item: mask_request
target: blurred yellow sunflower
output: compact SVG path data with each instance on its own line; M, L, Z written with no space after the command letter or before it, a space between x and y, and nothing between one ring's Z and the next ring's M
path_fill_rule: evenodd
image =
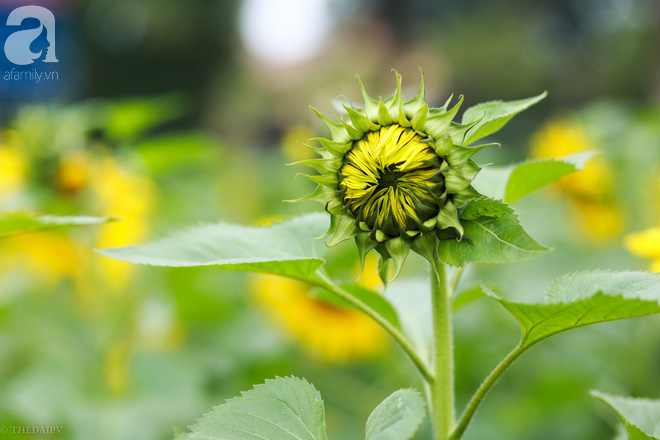
M63 276L74 277L78 272L78 266L77 261L82 251L80 247L74 246L65 233L55 232L44 232L37 235L31 234L5 238L2 242L2 259L0 259L0 272L8 274L19 268L23 268L29 273L38 277L39 281L43 283L46 288L52 288ZM3 142L0 146L0 202L4 202L8 199L21 194L25 189L29 168L28 159L22 152L17 133L6 129L2 134Z
M75 152L62 158L56 169L56 185L59 190L65 193L74 193L85 188L88 185L94 161L93 157L86 152Z
M267 312L274 321L282 326L290 337L298 341L315 356L329 362L342 363L351 361L371 359L382 353L387 346L387 338L381 328L369 318L359 311L329 302L314 295L309 285L301 282L280 277L267 275L254 275L250 281L254 299L259 307ZM374 257L367 260L360 284L368 288L379 288L380 280L376 274L376 261Z
M119 217L121 221L108 224L100 229L96 244L100 248L113 247L136 243L144 239L147 232L147 219L153 205L155 196L155 185L149 178L137 174L122 166L112 156L105 156L97 160L92 166L89 186L99 206L100 214L105 215ZM102 259L102 271L107 282L114 287L119 288L125 286L129 279L134 266L110 259Z
M624 244L628 251L635 256L651 260L649 270L654 273L660 273L660 227L653 227L640 232L630 234L625 237Z
M26 178L27 170L27 164L25 159L21 153L15 148L9 145L0 144L0 202L18 193L23 187Z
M94 247L108 247L130 244L144 239L147 231L147 218L154 201L155 188L151 180L134 172L110 155L78 150L61 156L55 169L53 185L54 193L65 197L81 194L86 196L74 199L77 204L75 208L77 212L117 217L123 220L97 228ZM83 244L67 234L56 232L48 232L35 235L18 236L3 241L3 260L0 264L5 271L18 265L50 286L64 278L75 278L79 293L85 296L99 290L92 286L93 282L89 278L100 274L105 285L118 289L124 287L130 278L133 266L108 259L93 258L83 249L90 248L89 243ZM11 145L0 145L0 201L3 196L23 191L29 166L29 158L21 156L14 145L20 144L15 135ZM30 194L24 192L25 199L29 199ZM99 264L98 271L94 270L95 264Z
M603 240L610 239L620 234L623 228L623 212L614 198L612 177L613 169L604 157L599 156L589 160L583 170L573 173L558 180L555 186L568 201L575 218L584 230L595 240ZM596 148L588 136L583 125L578 120L565 118L552 121L547 124L535 134L532 140L531 156L538 159L562 157L571 154Z
M81 274L79 261L86 254L83 246L72 241L64 232L41 232L37 234L29 234L6 238L2 240L2 253L3 257L0 261L0 272L10 274L16 269L23 269L39 282L43 288L50 289L63 278L73 278Z

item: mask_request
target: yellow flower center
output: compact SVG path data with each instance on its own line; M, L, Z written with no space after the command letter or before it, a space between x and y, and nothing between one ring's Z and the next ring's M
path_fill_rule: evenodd
M339 171L340 182L339 189L343 194L343 200L346 207L359 221L367 224L371 229L378 229L390 235L400 235L437 214L440 207L438 196L444 194L444 178L440 171L441 160L430 146L414 131L395 124L367 134L354 144L353 148L346 154L343 165Z

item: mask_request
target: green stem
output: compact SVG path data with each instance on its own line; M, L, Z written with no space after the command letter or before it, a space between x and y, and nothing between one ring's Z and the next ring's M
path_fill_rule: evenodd
M317 281L309 281L318 286L326 289L334 293L360 310L370 317L386 331L390 334L408 356L427 383L434 383L435 379L434 374L426 363L422 359L402 332L370 307L344 290L329 279L325 274L319 273Z
M489 375L474 394L460 418L455 428L451 433L449 440L457 440L462 437L477 409L489 391L499 378L514 361L528 348L524 346L522 341L518 346L511 351Z
M435 440L447 440L454 426L455 420L454 395L454 369L451 312L451 291L447 279L445 265L439 261L433 265L432 288L433 343L433 356L436 381L430 386L431 412L434 429Z

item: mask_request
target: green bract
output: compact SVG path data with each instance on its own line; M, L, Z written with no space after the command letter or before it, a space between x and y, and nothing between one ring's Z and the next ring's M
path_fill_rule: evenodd
M462 124L452 122L463 101L462 95L454 106L450 106L451 96L442 108L429 108L424 97L425 84L423 75L418 95L407 102L402 96L401 76L396 73L397 85L395 93L386 100L374 100L367 93L359 77L359 83L364 102L364 108L344 106L349 119L335 123L313 108L331 132L331 139L316 138L321 147L308 146L319 154L321 158L296 162L315 168L320 174L307 176L320 185L313 193L302 199L320 201L331 215L331 225L326 235L331 237L327 243L331 246L354 237L362 260L374 248L384 260L393 259L397 274L410 249L428 258L434 254L440 240L462 240L465 232L461 213L471 200L482 196L470 185L481 169L470 157L489 144L467 146L473 142L498 130L515 114L543 98L544 94L532 99L507 103L495 102L479 105L467 110Z

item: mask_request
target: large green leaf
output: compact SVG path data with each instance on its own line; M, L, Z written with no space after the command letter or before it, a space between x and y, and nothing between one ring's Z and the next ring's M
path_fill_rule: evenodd
M190 428L191 432L177 435L175 440L326 440L324 407L322 399L318 391L307 381L293 377L270 379L263 384L255 386L252 390L245 392L239 397L229 400L224 404L216 407Z
M212 267L226 270L247 271L279 275L305 281L316 280L316 271L324 262L323 258L326 248L322 240L314 240L324 233L328 225L328 216L320 213L313 213L286 220L268 227L252 227L222 223L204 225L184 230L162 239L147 244L100 250L101 254L115 259L137 264L172 267Z
M506 102L498 101L492 101L479 104L468 109L463 113L462 124L467 124L477 119L482 118L478 123L467 132L463 145L468 145L482 138L498 131L511 119L517 114L523 111L542 100L548 95L545 92L537 96L520 100Z
M595 270L591 271L584 271L567 274L556 279L548 288L545 293L545 303L569 303L588 298L599 292L609 295L619 295L629 299L639 299L653 301L660 301L660 277L646 272L636 271L625 271L617 272L606 270Z
M521 326L522 331L521 348L527 348L548 337L561 332L597 323L660 313L660 278L645 272L623 272L594 271L569 274L559 278L547 289L545 296L545 304L530 304L511 302L498 297L483 285L485 293L493 297L509 311Z
M513 203L532 192L537 190L555 181L564 176L584 168L585 163L594 156L594 152L587 151L555 159L531 160L504 167L487 167L482 170L473 181L473 185L478 192L492 198L501 199L508 203Z
M438 256L447 263L456 266L461 266L467 263L503 263L524 261L540 256L550 250L539 244L526 233L520 224L517 216L511 207L499 201L484 198L475 200L468 204L460 216L464 231L464 236L462 240L454 239L440 241L438 249Z
M660 439L660 400L655 400L634 398L614 396L594 391L593 390L592 395L604 402L618 415L626 430L630 440L656 440Z
M38 215L21 212L0 214L0 238L51 229L56 229L76 226L99 225L113 220L112 218L106 217L78 216L68 216Z
M320 213L302 215L267 227L249 227L222 223L201 226L182 231L160 240L143 245L100 250L101 254L118 260L138 264L168 267L206 267L237 271L247 271L277 275L299 280L320 288L312 291L320 295L336 295L335 301L346 302L370 316L387 331L406 349L409 345L407 337L402 331L396 311L387 299L368 290L352 284L339 286L318 269L325 263L323 256L327 248L319 238L327 228L328 215ZM426 375L425 364L410 350L406 351Z
M573 273L559 278L547 289L545 296L545 304L528 304L512 302L500 298L483 284L484 293L494 298L516 319L522 330L520 342L500 363L480 386L458 422L453 438L458 438L465 431L479 404L497 380L516 359L533 345L553 335L569 330L597 323L660 313L660 278L645 272L614 272L598 270L598 271ZM628 432L632 440L649 440L637 429L631 428Z
M407 440L413 437L424 417L425 413L425 404L423 399L419 393L411 388L397 391L384 400L371 414L368 419L366 426L366 440Z

